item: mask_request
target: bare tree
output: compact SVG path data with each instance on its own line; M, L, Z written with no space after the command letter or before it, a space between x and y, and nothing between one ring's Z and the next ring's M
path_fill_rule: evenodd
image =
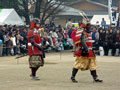
M42 17L41 20L41 25L44 24L45 21L50 17L55 15L62 10L59 8L61 5L65 5L75 0L33 0L35 3L35 10L34 15L33 13L34 18L40 18L40 15Z
M61 4L62 6L62 2L59 2L59 3L55 1L53 3L53 0L49 0L48 2L47 0L43 8L43 12L41 21L41 25L44 24L45 21L51 16L57 13L59 11L58 7L59 8Z
M35 13L33 14L35 18L40 18L40 13L42 2L44 0L36 0Z
M28 5L28 0L21 0L23 8L23 13L25 14L23 14L26 20L26 24L30 24L29 12Z
M24 16L26 21L26 24L30 24L30 17L29 19L30 13L28 8L29 4L32 4L32 2L35 2L35 12L33 14L35 19L36 18L40 18L41 15L42 17L41 24L45 24L44 23L46 20L47 19L52 16L56 14L60 11L59 7L63 4L66 4L64 3L71 1L75 1L73 0L0 0L0 8L14 8L20 16Z
M41 21L41 25L44 24L45 21L50 17L56 15L59 11L60 13L61 9L59 7L64 4L66 4L66 2L72 1L74 0L36 0L36 1L35 16L34 14L35 18L37 17L38 19L41 15L42 18ZM40 11L41 9L41 13ZM36 14L37 13L39 14Z

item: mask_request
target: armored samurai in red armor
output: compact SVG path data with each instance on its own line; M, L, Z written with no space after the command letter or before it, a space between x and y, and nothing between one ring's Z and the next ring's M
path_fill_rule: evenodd
M71 78L72 82L78 83L76 82L79 82L75 80L75 77L79 69L83 71L88 70L90 70L90 72L95 82L102 82L102 80L98 79L98 77L96 71L97 65L96 61L96 57L94 53L92 47L93 49L92 44L93 40L92 39L90 31L90 26L91 28L90 24L86 24L88 25L81 25L84 26L83 29L78 29L75 36L75 42L76 48L75 55L76 59L73 69Z
M30 76L35 80L41 80L37 77L36 76L36 72L39 68L39 67L44 65L44 59L43 55L42 44L41 45L42 39L41 41L40 35L38 31L38 26L40 25L34 22L33 21L30 28L32 29L29 30L27 35L28 39L28 48L29 60L29 64L31 71L31 75Z

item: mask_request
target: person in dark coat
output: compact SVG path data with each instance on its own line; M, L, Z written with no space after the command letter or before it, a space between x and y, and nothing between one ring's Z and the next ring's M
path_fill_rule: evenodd
M114 40L113 38L114 42L113 55L113 56L116 55L116 51L118 48L119 51L117 55L118 57L120 53L120 31L118 30L117 30L114 36Z
M104 47L105 56L108 56L109 44L108 46L109 36L109 31L107 29L105 32L105 39L103 49Z
M4 34L3 29L3 28L4 27L0 26L0 41L1 39L4 43L3 32Z
M103 48L104 43L103 43L105 40L105 34L102 29L101 29L99 33L99 39L98 43L99 41L99 46L102 46Z
M113 48L115 47L113 43L113 38L114 40L113 35L113 31L114 30L110 29L108 42L109 48L108 52L110 49L112 50L111 55L114 56L113 53Z

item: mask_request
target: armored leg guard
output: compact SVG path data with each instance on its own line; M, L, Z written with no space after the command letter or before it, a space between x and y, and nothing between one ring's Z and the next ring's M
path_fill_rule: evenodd
M76 83L79 82L75 80L75 77L78 71L78 69L73 68L71 79L73 83Z
M93 78L95 82L103 82L103 80L98 79L98 77L96 71L97 70L92 70L90 71Z
M31 75L29 76L35 77L36 75L36 73L39 67L35 68L31 68Z
M31 76L33 80L40 80L37 76L36 78L36 73L39 67L35 68L31 68L31 72L32 72L30 76Z

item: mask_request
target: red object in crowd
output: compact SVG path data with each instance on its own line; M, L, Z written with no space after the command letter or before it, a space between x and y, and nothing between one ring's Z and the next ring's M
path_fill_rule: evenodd
M68 32L65 32L65 38L69 37L68 36Z
M52 41L53 41L53 45L55 45L56 40L53 38Z

